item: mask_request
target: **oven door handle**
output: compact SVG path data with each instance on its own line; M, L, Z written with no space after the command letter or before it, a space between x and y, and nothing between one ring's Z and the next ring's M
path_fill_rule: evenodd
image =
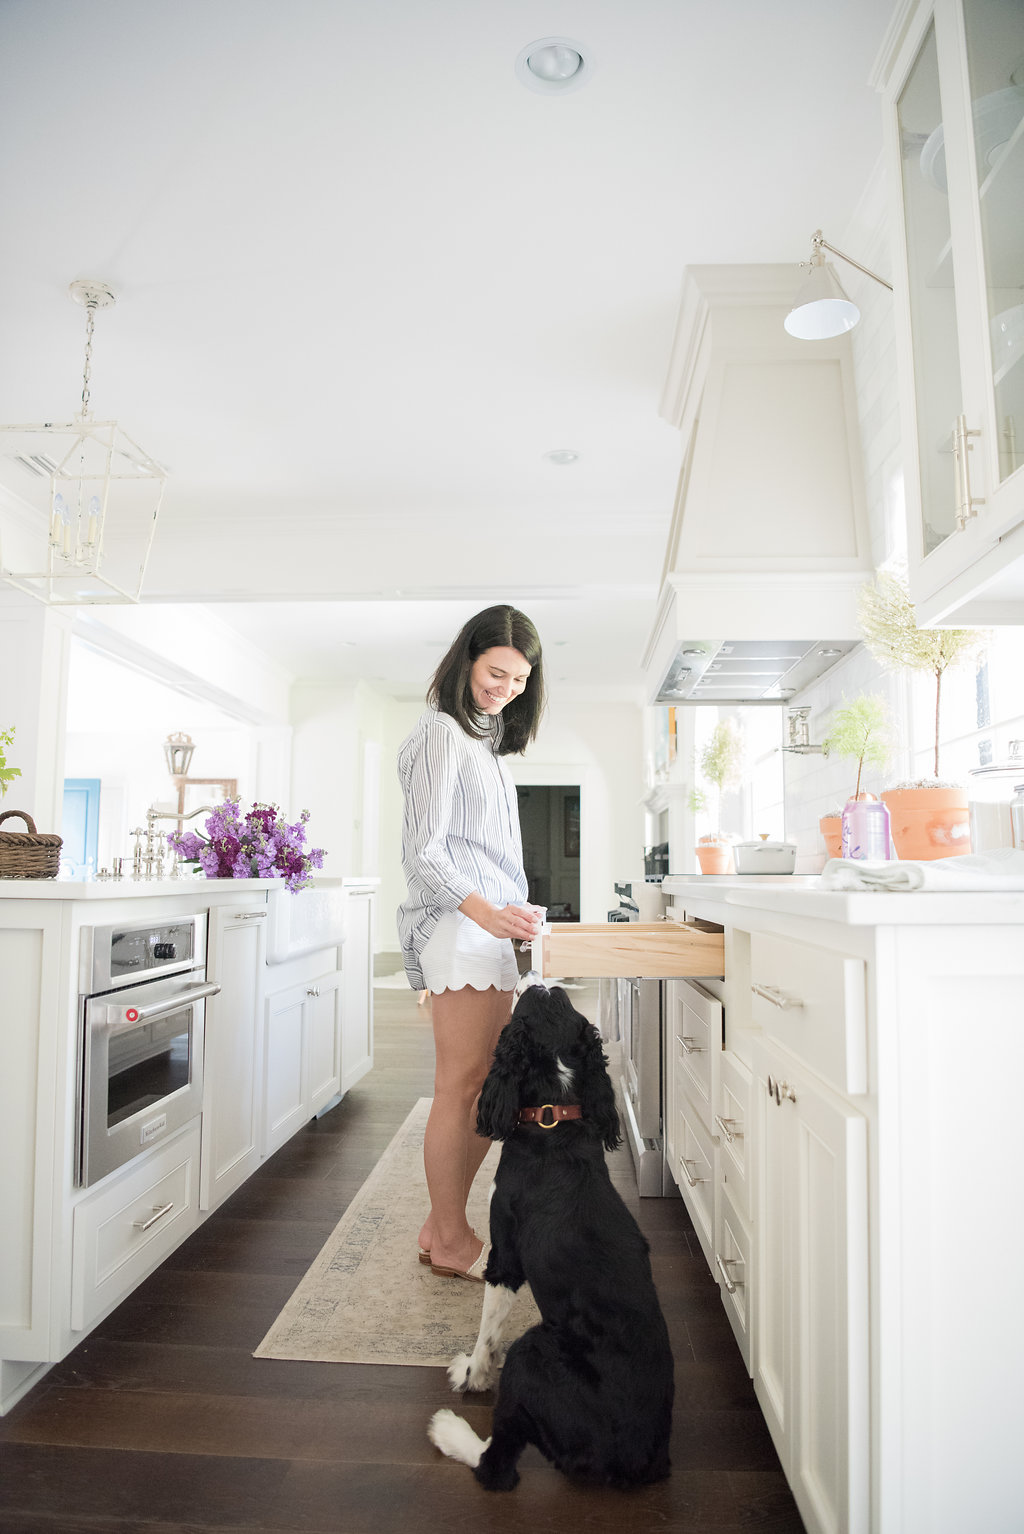
M135 1028L141 1024L168 1015L204 998L214 996L222 990L218 983L196 983L186 988L167 1001L153 1004L147 1007L133 1007L126 1009L119 1003L118 1010L123 1015L107 1023L107 1032L112 1033ZM130 1020L124 1014L126 1010L130 1010L135 1014Z

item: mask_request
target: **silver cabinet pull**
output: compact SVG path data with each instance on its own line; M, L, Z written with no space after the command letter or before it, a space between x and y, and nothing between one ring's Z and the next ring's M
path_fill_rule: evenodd
M716 1114L715 1122L721 1130L727 1142L731 1143L736 1139L743 1139L743 1131L738 1125L739 1121Z
M677 1041L687 1055L695 1053L699 1053L706 1052L706 1048L695 1043L692 1036L681 1036L677 1035Z
M783 991L779 988L754 982L751 986L751 991L781 1010L788 1010L802 1008L804 1004L801 999Z
M970 438L980 436L980 429L968 429L966 416L962 414L956 418L952 433L952 443L955 478L956 515L957 525L960 530L964 529L969 519L977 516L977 507L985 504L985 498L972 494L969 455L972 449Z
M310 986L306 991L306 995L310 997L320 997L320 989L319 985Z
M691 1165L695 1164L692 1160L688 1160L684 1157L680 1157L680 1163L685 1178L688 1184L691 1188L695 1188L700 1184L710 1180L706 1177L697 1177L692 1175L689 1169Z
M778 1080L769 1075L766 1082L768 1095L774 1098L777 1105L781 1105L783 1100L788 1100L795 1103L797 1100L794 1088L787 1082Z
M238 921L259 920L265 919L267 914L266 910L258 911L244 911L232 913L229 919Z
M722 1276L725 1287L729 1294L735 1293L737 1289L743 1287L743 1280L733 1280L728 1271L729 1267L742 1262L741 1258L724 1259L716 1252L716 1263Z
M149 1229L173 1209L174 1205L173 1201L159 1208L154 1206L151 1216L146 1220L133 1220L133 1228L143 1232Z

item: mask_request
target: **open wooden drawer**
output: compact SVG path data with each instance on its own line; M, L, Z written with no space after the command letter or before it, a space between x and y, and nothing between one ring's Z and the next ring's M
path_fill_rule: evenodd
M599 978L612 977L668 978L675 977L724 977L724 933L679 921L588 924L554 923L533 944L534 964L542 978L575 977Z

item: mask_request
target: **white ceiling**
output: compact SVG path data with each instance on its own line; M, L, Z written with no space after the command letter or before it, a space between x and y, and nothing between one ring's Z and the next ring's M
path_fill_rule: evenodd
M689 263L794 261L804 260L815 227L838 242L880 151L880 105L866 82L893 8L888 0L292 0L5 0L0 9L0 199L6 231L0 254L0 421L69 418L79 403L84 319L66 289L79 276L109 282L119 302L97 318L92 388L94 414L115 418L172 472L146 587L146 600L206 601L298 677L366 676L402 696L416 694L459 621L487 602L512 599L531 613L550 647L555 687L618 695L633 688L656 594L679 461L678 435L657 414L683 268ZM513 72L518 52L536 37L575 37L593 59L592 79L563 98L526 91ZM578 464L555 468L542 455L559 446L578 450Z

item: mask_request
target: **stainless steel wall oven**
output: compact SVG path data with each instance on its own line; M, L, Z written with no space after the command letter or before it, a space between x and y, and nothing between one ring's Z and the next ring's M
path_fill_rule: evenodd
M87 1187L171 1135L202 1111L205 1000L221 988L205 981L206 914L172 919L164 923L143 922L84 929L81 946L75 1184Z

